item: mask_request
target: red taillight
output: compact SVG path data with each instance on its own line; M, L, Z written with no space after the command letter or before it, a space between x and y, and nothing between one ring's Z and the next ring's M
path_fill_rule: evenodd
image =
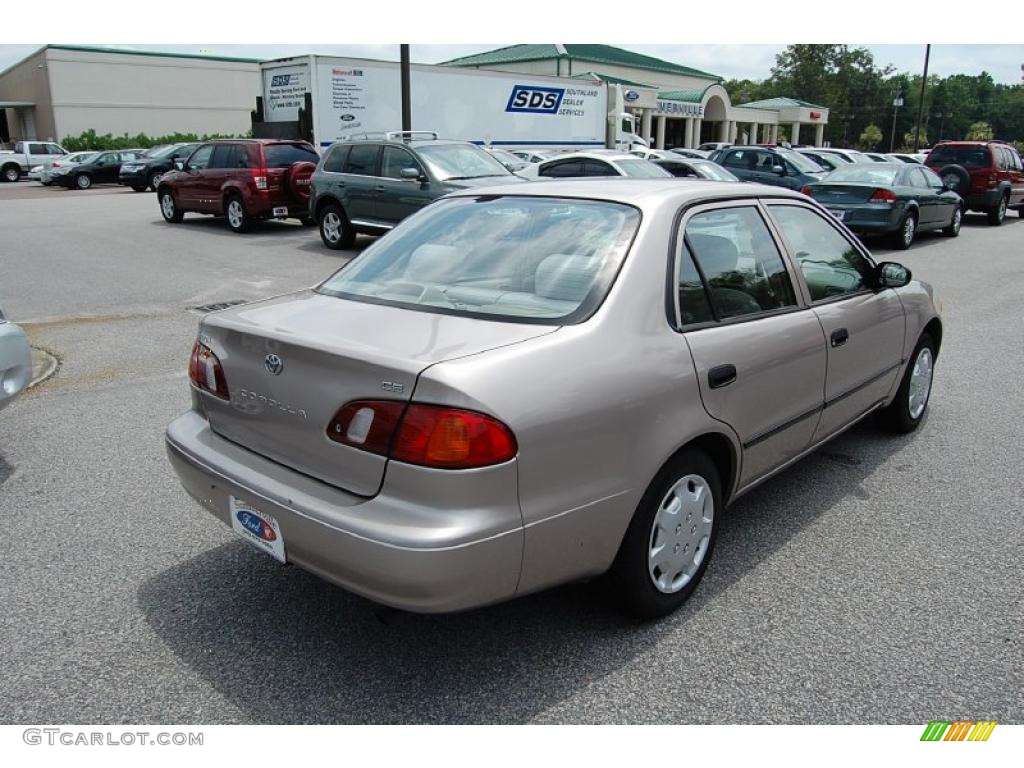
M987 179L987 188L995 188L998 183L998 177L994 175L990 175Z
M327 436L334 441L407 463L442 469L465 469L489 466L511 460L518 451L516 440L510 429L498 420L477 412L443 406L389 401L355 401L342 407L328 426Z
M896 201L896 195L891 190L885 189L877 189L868 200L868 202L881 203L891 203Z
M57 162L53 162L51 165L51 167L57 168L55 167L61 167L61 164Z
M253 169L253 177L256 188L261 191L266 191L268 188L268 184L267 169L263 168Z
M805 195L809 197L811 196L811 190L809 186L804 186L800 189L800 193Z
M189 376L193 385L224 400L230 400L230 396L222 366L218 358L209 348L197 341L194 345L190 358L189 367Z

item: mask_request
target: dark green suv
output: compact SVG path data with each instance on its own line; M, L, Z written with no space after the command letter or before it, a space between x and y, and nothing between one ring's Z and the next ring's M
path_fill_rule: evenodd
M325 154L312 177L310 211L317 222L324 245L335 250L352 248L357 232L377 236L386 233L402 220L434 200L450 192L469 187L505 184L519 179L485 151L470 142L439 140L433 132L388 132L378 137L344 141L332 145Z

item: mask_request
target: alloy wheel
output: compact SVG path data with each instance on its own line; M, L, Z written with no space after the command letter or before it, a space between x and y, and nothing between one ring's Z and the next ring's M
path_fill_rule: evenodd
M908 409L911 419L916 420L920 418L926 407L930 393L933 371L933 359L931 349L925 346L921 348L914 362L914 366L912 370L908 394Z
M175 208L173 198L169 192L165 192L161 198L161 209L163 214L166 219L170 219L174 216Z
M916 223L913 216L907 216L904 222L902 230L902 235L904 243L908 246L913 242L916 227Z
M237 199L232 199L228 206L227 214L230 225L234 228L240 227L242 223L244 215L241 204Z
M324 237L331 243L336 243L340 241L341 237L341 219L335 212L330 211L323 217L321 226Z
M705 478L691 473L679 479L664 497L655 516L650 536L648 554L648 572L655 587L661 592L669 594L678 592L686 586L698 571L706 555L714 522L714 501L710 485Z

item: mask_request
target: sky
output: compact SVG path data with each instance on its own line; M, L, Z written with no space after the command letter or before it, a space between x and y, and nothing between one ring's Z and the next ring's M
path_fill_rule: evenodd
M784 49L784 45L742 44L710 45L616 44L622 47L716 74L728 78L766 79L778 53ZM990 73L996 82L1020 84L1024 59L1024 45L997 45L951 44L932 46L929 73L941 75ZM95 45L155 51L194 53L203 51L221 55L268 59L313 53L394 60L398 58L398 45L262 44L198 45L170 44L160 45L91 43ZM878 65L892 64L900 71L919 72L923 64L924 45L881 44L862 46L871 49ZM412 61L419 63L435 63L460 56L493 49L507 44L496 43L473 45L413 44L411 50ZM39 48L41 44L0 44L0 72Z

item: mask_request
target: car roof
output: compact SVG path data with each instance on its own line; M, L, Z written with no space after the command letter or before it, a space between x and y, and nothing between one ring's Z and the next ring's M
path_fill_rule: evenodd
M532 197L561 197L618 202L653 211L666 205L676 207L684 204L720 199L762 197L786 198L807 202L808 198L794 190L747 182L721 182L710 187L704 179L669 178L649 179L622 177L555 179L523 184L502 184L479 189L467 189L452 193L447 197L509 196Z
M633 160L644 159L630 153L620 152L606 150L604 151L580 151L561 154L555 157L549 158L549 160L580 159L595 159L615 161L626 160Z

